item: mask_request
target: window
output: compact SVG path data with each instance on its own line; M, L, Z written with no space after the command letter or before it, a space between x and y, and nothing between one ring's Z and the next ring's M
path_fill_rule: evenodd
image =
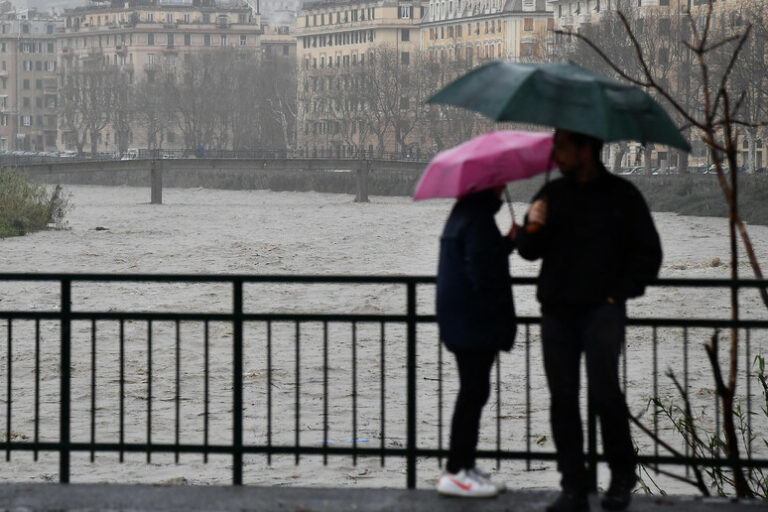
M227 44L228 38L227 40L227 35L223 34L220 37L220 46L222 47L226 47L228 43Z
M171 24L175 23L174 22L173 13L166 13L166 23Z
M45 66L45 70L48 72L55 72L56 68L56 61L46 61Z
M288 56L290 52L290 46L286 44L282 46L283 54L283 55Z
M211 42L211 37L209 34L205 34L203 37L203 41L205 46L210 46Z
M42 71L42 61L35 61L35 70L38 71Z
M184 45L186 46L190 46L191 42L191 35L189 34L184 34Z
M24 79L23 82L23 89L30 89L30 80L28 79Z
M48 44L47 42L47 53L54 53L54 44L53 42L49 42Z
M404 41L410 41L410 30L408 29L402 29L401 32L401 40Z
M402 19L408 19L413 18L413 14L412 7L410 6L399 6L398 9L398 17Z
M208 13L203 13L203 23L210 23L210 14Z
M54 26L52 25L47 25L46 30L48 35L49 34L53 34L54 32Z
M155 55L153 54L149 54L147 55L148 59L148 65L152 66L155 62Z
M524 21L524 30L527 31L533 31L534 27L533 18L525 18Z
M35 86L36 89L42 89L43 87L43 83L41 79L36 79Z
M174 46L174 34L170 33L167 36L167 47L169 48L173 48Z
M33 69L33 65L32 61L26 60L24 60L23 63L23 67L24 71L32 71Z
M4 114L0 117L0 125L4 126L8 126L8 115Z
M154 20L153 13L147 13L147 21L149 22L153 22Z
M154 38L154 34L153 33L149 33L151 34L148 34L147 44L151 46L155 44Z
M190 23L190 15L189 13L185 13L183 16L183 19L185 23Z
M32 116L26 115L25 116L21 116L22 118L22 125L27 127L32 126Z
M35 100L35 106L38 108L42 108L43 105L43 101L42 97L36 97Z
M29 26L28 24L24 24L23 26L22 24L22 32L26 34L27 33L29 33Z
M247 36L245 35L240 35L240 46L246 46L247 42Z
M409 65L410 61L410 56L409 52L401 52L401 64L405 65Z

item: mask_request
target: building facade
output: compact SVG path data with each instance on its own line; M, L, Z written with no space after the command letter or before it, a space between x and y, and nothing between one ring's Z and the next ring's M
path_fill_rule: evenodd
M182 0L116 3L112 5L92 6L70 10L64 14L63 29L56 37L61 71L60 79L90 66L113 66L131 83L141 80L154 69L178 70L182 62L194 55L221 48L239 49L248 54L257 55L261 52L260 39L262 33L259 14L244 3L225 3L208 0L201 2ZM98 141L98 151L112 152L116 150L119 128L112 125L105 127ZM73 131L60 123L60 143L63 148L75 149L76 143ZM172 130L166 139L168 147L184 145ZM141 129L136 126L133 132Z
M343 1L306 3L298 14L297 25L298 97L297 150L308 156L350 156L363 151L382 154L395 152L408 142L398 142L404 132L410 106L410 95L399 89L403 83L390 83L389 78L397 78L416 70L419 47L419 24L427 5L417 0ZM392 105L384 105L384 86L391 86ZM380 87L382 94L375 94Z
M57 60L56 35L64 23L60 20L27 10L2 14L0 18L0 151L55 151L57 147Z

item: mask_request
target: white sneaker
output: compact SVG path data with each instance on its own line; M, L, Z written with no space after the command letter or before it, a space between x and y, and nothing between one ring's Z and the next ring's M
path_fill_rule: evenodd
M486 482L494 486L497 490L497 492L502 493L506 491L507 487L505 483L491 480L490 476L491 475L476 467L475 467L467 471L469 474L473 475L478 479Z
M486 498L495 497L498 493L497 487L485 479L482 479L472 471L462 470L455 474L446 473L441 476L437 485L437 492L442 495L471 498Z

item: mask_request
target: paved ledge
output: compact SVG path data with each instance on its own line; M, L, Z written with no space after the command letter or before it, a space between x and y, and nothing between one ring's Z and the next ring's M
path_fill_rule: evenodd
M348 489L277 487L163 486L101 484L0 484L0 512L108 512L170 511L337 512L408 512L412 511L481 512L524 512L543 511L546 504L555 497L556 491L510 491L495 499L485 500L468 500L440 498L434 491L426 490L411 491L394 489ZM747 512L768 511L768 501L737 501L676 496L658 497L637 495L628 510L636 512L676 511L689 512ZM591 499L593 510L600 511L598 497L593 495Z

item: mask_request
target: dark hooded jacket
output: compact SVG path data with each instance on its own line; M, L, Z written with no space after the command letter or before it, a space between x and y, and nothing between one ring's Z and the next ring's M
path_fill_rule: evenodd
M544 228L532 235L521 229L516 241L521 257L531 260L542 258L542 264L538 280L537 296L544 312L570 311L593 307L606 302L609 297L619 302L642 295L647 284L656 278L662 259L660 240L648 208L642 196L634 185L602 168L599 177L583 184L568 178L559 178L548 183L533 199L547 198L547 220Z
M437 281L437 317L441 338L450 351L511 350L516 332L516 320L510 280L508 257L513 248L512 241L501 235L493 217L502 203L492 190L486 190L467 196L456 203L447 221L441 238L440 257Z

